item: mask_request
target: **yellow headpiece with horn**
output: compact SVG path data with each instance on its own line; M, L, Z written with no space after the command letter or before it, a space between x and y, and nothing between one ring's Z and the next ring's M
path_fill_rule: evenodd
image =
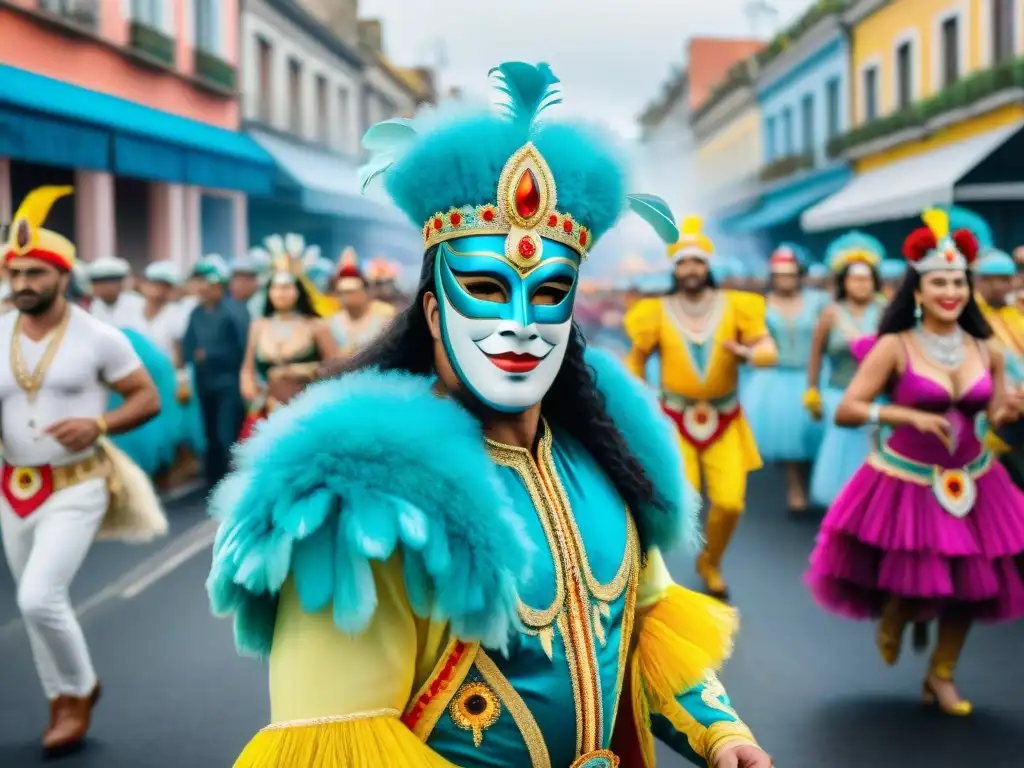
M3 252L3 260L5 264L13 258L22 257L37 259L64 270L71 271L76 262L76 249L73 243L64 236L42 227L52 207L56 201L73 193L73 186L44 186L34 190L26 196L14 216Z
M667 255L674 260L690 257L709 261L714 252L714 246L711 240L703 232L703 221L701 217L696 215L688 215L682 220L679 230L679 239L674 243L667 246Z

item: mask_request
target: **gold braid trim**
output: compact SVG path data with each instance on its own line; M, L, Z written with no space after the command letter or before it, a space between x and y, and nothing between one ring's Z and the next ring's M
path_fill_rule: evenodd
M704 737L704 757L709 765L713 765L721 751L727 747L740 743L757 746L757 742L749 728L740 721L720 721L712 724L708 727Z
M294 728L312 727L383 717L391 717L398 718L401 714L398 709L390 708L381 709L345 715L287 721L269 725L263 728L261 732L273 731Z

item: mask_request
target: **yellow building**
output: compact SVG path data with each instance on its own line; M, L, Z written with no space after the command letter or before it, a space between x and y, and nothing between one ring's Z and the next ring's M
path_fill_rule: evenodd
M763 162L761 121L757 98L749 69L753 60L736 65L702 105L690 117L697 146L696 155L697 178L692 180L694 188L699 188L701 200L711 209L701 212L706 214L741 203L756 192L758 175Z
M1024 85L1024 3L1019 0L854 0L843 19L851 27L851 68L853 129L833 142L829 152L838 160L850 162L857 175L844 189L805 212L801 220L806 231L821 231L914 219L923 206L961 202L979 211L1022 199L1020 162L1008 160L1022 150L1015 142L1024 122L1024 106L1020 90Z

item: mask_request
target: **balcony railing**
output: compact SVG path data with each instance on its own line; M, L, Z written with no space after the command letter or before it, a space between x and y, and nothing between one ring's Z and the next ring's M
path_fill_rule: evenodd
M227 90L233 91L236 86L236 68L212 54L196 49L194 63L196 77L214 86Z
M815 163L813 153L803 153L781 157L769 163L762 168L759 175L762 181L773 181L790 176L800 171L811 169Z
M167 66L173 66L175 57L174 42L170 37L146 24L138 21L132 21L130 28L130 47L136 52L147 58Z
M948 114L973 107L998 94L1017 89L1024 89L1024 57L1002 62L988 69L966 76L929 98L920 100L903 109L860 125L829 141L828 151L831 156L842 155L858 147L893 136L902 132L927 128L930 123Z
M87 29L93 29L98 26L100 0L38 0L38 8L47 13L58 17L62 20Z

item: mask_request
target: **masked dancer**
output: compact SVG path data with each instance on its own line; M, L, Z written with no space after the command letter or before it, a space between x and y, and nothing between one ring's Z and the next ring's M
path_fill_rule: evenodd
M975 435L974 418L985 412L994 428L1020 418L1021 399L1006 396L1003 352L987 342L992 333L975 302L968 267L977 254L977 241L967 229L950 232L945 212L931 209L923 217L928 226L911 232L903 247L911 269L880 324L879 336L847 390L835 416L845 425L885 424L894 430L843 490L824 519L807 578L815 597L826 609L851 618L880 618L876 643L886 663L897 663L906 623L938 619L937 640L923 685L924 699L948 715L965 716L973 711L954 683L954 674L971 623L1024 618L1024 585L1018 559L1024 551L1024 496ZM885 392L892 404L878 405L874 400Z
M89 729L92 712L100 697L100 685L69 596L70 585L98 534L144 539L166 532L166 520L146 476L104 437L138 427L159 412L159 394L125 335L67 300L70 275L76 259L76 248L68 239L42 226L54 202L72 193L72 187L44 187L29 193L16 213L1 257L10 274L15 310L0 317L0 360L9 361L0 368L0 393L3 457L0 527L5 555L17 588L16 598L51 715L41 743L48 754L80 747ZM120 407L107 411L108 391L112 389L124 398Z
M850 346L855 339L875 332L884 305L878 268L885 256L884 247L874 237L858 232L850 232L836 239L827 249L826 259L836 279L835 301L822 310L812 339L804 403L814 418L824 421L824 432L811 477L811 501L818 506L826 509L867 456L874 430L870 427L851 429L834 423L835 410L858 367ZM820 388L823 366L826 362L828 367L826 387Z
M336 357L337 348L326 322L318 310L325 300L306 275L306 269L319 259L319 247L307 247L299 235L291 234L285 237L272 236L265 239L272 265L270 278L259 297L263 305L261 316L252 322L241 374L241 392L248 404L249 414L241 432L241 439L248 438L256 424L277 407L287 402L312 381L321 361Z
M767 302L767 326L778 350L778 359L774 367L757 369L752 373L750 383L741 396L745 412L749 415L758 450L763 460L783 464L786 470L788 507L792 513L804 512L808 506L807 483L810 465L817 453L821 437L821 425L811 417L802 402L812 339L819 315L831 299L822 292L803 288L802 281L806 257L801 259L801 249L793 243L783 243L775 249L768 261L771 277Z
M416 301L336 379L316 384L271 417L239 453L240 469L215 495L212 506L223 519L209 585L216 611L234 613L241 649L270 656L272 725L250 742L236 765L268 768L476 767L654 765L653 733L701 765L767 768L770 763L733 711L711 668L720 661L731 610L672 584L660 552L694 531L695 500L681 475L678 440L647 390L606 354L586 352L572 315L581 260L629 202L672 237L672 214L657 197L626 197L624 169L601 133L534 117L557 99L548 67L514 63L495 68L509 99L505 116L473 113L389 121L370 129L363 143L377 151L365 173L382 179L392 198L421 227L426 253Z
M696 565L709 593L725 600L729 592L721 571L722 559L744 509L747 475L763 465L738 397L739 371L746 362L761 368L775 364L778 352L766 326L765 298L749 293L719 289L710 271L715 247L702 230L701 218L692 216L684 218L677 241L667 251L674 264L674 284L670 295L639 301L625 317L625 326L632 344L627 363L636 376L643 378L647 359L656 352L660 357L662 407L678 427L681 437L688 481L699 489L702 485L710 503L706 525L707 543Z

